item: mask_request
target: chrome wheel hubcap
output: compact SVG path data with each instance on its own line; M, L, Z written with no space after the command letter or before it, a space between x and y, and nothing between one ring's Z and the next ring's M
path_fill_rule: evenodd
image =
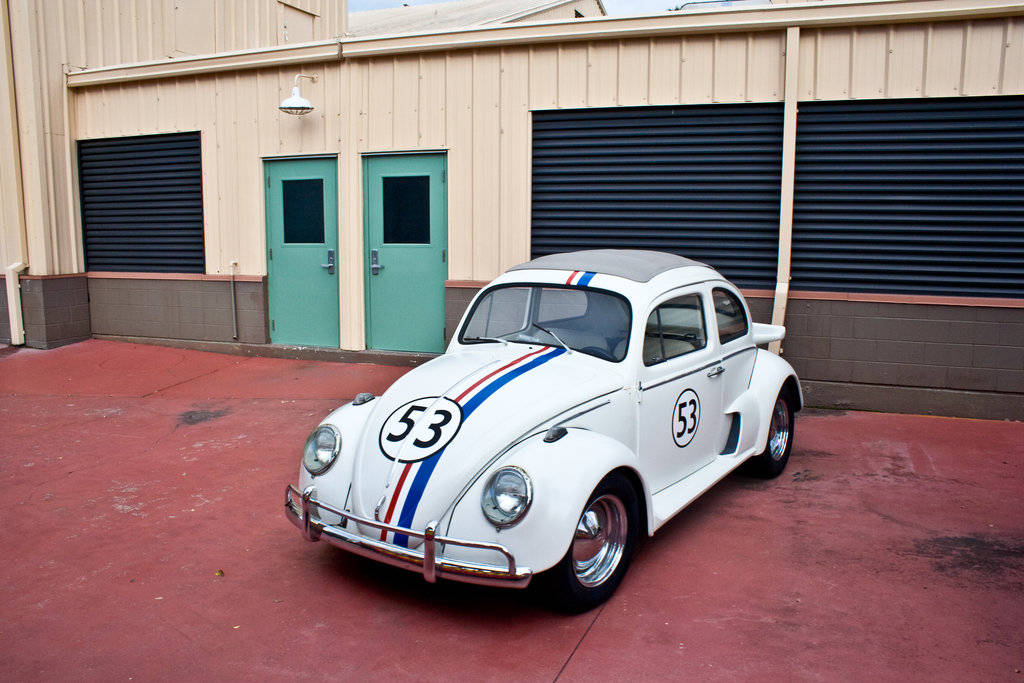
M790 436L790 419L787 405L784 399L780 397L776 402L773 410L768 438L769 452L772 460L777 461L781 459L786 451Z
M604 495L593 501L580 517L574 536L572 551L573 569L576 577L582 585L589 587L597 586L605 581L612 575L619 564L623 554L628 532L626 512L623 503L616 495Z

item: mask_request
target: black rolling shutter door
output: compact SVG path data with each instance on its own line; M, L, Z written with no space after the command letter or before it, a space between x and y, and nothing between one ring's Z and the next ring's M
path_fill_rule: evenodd
M783 105L779 104L738 104L539 111L533 113L532 228L531 238L532 256L590 248L637 248L663 250L706 262L740 285L748 287L774 287L777 261Z
M1024 297L1024 97L997 97L825 102L801 102L798 115L792 289L906 293L935 295Z
M78 141L79 176L86 264L86 270L201 273L205 271L203 228L200 139L199 132Z

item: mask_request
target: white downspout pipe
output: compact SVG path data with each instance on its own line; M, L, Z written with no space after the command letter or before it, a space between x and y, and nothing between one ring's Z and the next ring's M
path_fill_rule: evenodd
M781 181L781 198L778 253L777 278L771 324L783 327L788 300L791 271L792 237L795 171L796 126L799 66L799 49L800 31L799 27L788 27L786 38L786 48L784 98L784 118ZM769 346L770 351L777 354L781 353L781 341L773 341Z
M19 262L8 265L5 269L5 278L11 341L11 345L23 345L25 341L25 333L21 305L19 273L27 268L27 264Z

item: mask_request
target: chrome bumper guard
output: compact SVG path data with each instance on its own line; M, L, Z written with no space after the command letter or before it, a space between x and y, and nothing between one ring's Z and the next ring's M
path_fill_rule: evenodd
M458 581L485 585L522 588L528 586L533 572L527 567L517 567L514 557L508 549L498 544L461 540L436 535L437 521L430 522L422 532L364 518L315 500L316 486L310 486L300 492L295 486L287 485L285 497L285 512L289 520L299 528L306 539L315 542L322 538L331 544L362 556L414 571L421 571L426 581L434 583L439 576ZM437 554L437 544L496 551L507 559L507 566L501 566L449 560ZM345 528L349 522L424 540L422 549L411 549L365 537ZM338 525L325 524L316 518L316 512L322 509L342 518Z

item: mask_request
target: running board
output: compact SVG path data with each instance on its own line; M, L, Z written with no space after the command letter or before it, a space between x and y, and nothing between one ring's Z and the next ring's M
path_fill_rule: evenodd
M716 483L742 464L747 459L733 456L719 456L708 464L685 478L652 496L653 522L652 531L658 528L712 487Z

